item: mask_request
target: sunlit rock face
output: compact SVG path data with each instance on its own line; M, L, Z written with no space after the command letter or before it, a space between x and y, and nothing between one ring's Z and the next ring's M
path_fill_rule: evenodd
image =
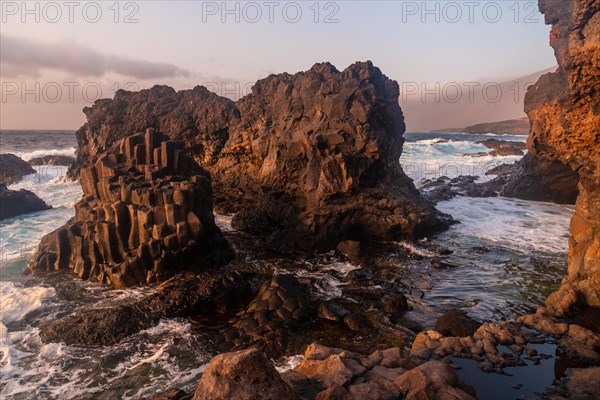
M233 223L236 228L264 237L273 247L284 249L332 249L343 240L396 240L417 238L447 227L448 220L420 195L399 165L405 127L403 115L398 103L399 86L369 62L358 62L340 72L330 63L317 64L303 73L272 75L259 81L252 87L252 93L236 102L218 96L201 87L179 92L161 85L135 93L119 91L113 100L102 100L86 110L87 122L77 133L79 144L77 161L70 173L74 178L80 169L94 162L98 154L123 136L125 132L134 132L149 126L171 133L175 139L182 140L198 162L211 173L215 205L219 210L235 213Z
M565 312L575 303L579 302L596 307L600 306L600 6L599 0L539 0L540 9L545 15L546 23L552 25L550 43L554 49L559 66L556 72L542 76L538 82L529 89L525 101L525 107L533 125L528 142L529 149L536 157L559 161L578 173L580 193L576 203L576 211L570 226L571 237L570 242L568 275L564 280L560 290L549 297L548 304L551 310L559 314Z
M233 255L213 218L210 176L187 153L182 142L172 141L168 137L149 128L145 133L134 134L115 143L108 151L101 153L93 165L81 169L80 180L84 195L81 201L75 205L75 217L64 226L44 237L28 269L35 273L72 268L82 279L98 281L120 287L159 283L182 271L200 271L207 268L223 266Z

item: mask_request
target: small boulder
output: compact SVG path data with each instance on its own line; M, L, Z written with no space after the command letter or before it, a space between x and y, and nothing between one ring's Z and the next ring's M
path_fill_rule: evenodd
M269 400L293 400L299 398L289 385L284 381L271 363L255 348L241 351L221 354L213 358L196 387L193 400L227 400L231 399L242 400L260 399Z
M328 387L335 384L343 386L352 381L354 377L362 375L367 370L359 362L353 359L345 358L336 353L323 360L304 360L296 367L294 371L304 375L309 379L318 382L324 387Z
M399 389L405 392L404 400L419 400L445 398L457 400L475 400L474 391L469 387L461 383L456 374L449 365L439 361L429 361L401 375L395 382ZM465 391L473 392L473 396Z
M435 323L435 330L445 336L452 337L461 337L472 336L481 325L481 324L476 321L467 315L463 310L453 309L442 315Z
M382 299L384 311L390 314L395 315L401 314L409 309L407 298L402 294L395 294L391 295L387 295Z
M337 246L336 251L345 257L350 261L355 262L359 260L362 254L362 246L360 242L352 240L348 240L340 242Z
M331 386L324 390L320 392L316 395L315 400L351 400L355 398L342 386L336 384Z
M325 319L335 321L342 321L346 316L351 313L347 309L340 305L331 301L327 301L319 304L318 309L318 318Z

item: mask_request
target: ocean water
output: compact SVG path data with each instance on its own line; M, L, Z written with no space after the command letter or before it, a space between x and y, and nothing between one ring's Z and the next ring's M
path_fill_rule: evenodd
M97 284L76 280L70 274L60 273L32 278L23 274L29 258L43 235L59 227L74 215L73 205L81 198L80 184L63 179L67 167L44 166L11 187L31 190L54 207L50 210L0 221L0 397L15 399L135 399L174 386L191 389L213 354L210 337L183 320L164 320L158 326L139 333L110 348L92 348L40 343L38 326L45 321L79 310L116 305L133 301L152 292L151 288L115 290ZM438 208L461 222L449 230L427 241L397 244L428 257L434 255L438 246L454 252L444 260L457 266L442 270L434 269L427 260L398 260L397 267L414 309L407 316L429 328L437 316L447 308L460 307L481 321L493 321L526 312L541 302L560 282L566 271L569 220L574 207L502 198L457 198L439 203ZM516 161L521 157L474 157L467 155L490 150L474 142L491 138L524 141L524 136L441 134L407 134L400 162L407 173L418 184L424 178L473 174L481 176L489 167ZM258 251L238 254L240 261L252 263L259 269L282 271L293 270L297 275L317 279L319 283L312 292L318 299L342 296L343 281L348 272L359 267L333 257L316 257L310 260L292 260ZM74 132L48 132L0 132L0 152L14 152L25 159L51 154L75 155ZM231 217L218 215L216 221L235 248L244 237L231 226Z
M400 162L406 174L418 184L422 179L431 179L446 176L452 178L462 175L469 175L480 176L481 180L487 180L494 177L485 176L485 172L504 163L512 163L518 160L523 156L473 156L483 152L487 153L492 150L475 142L491 139L497 139L509 141L525 142L528 137L520 135L469 134L451 133L408 133L404 135L406 140Z

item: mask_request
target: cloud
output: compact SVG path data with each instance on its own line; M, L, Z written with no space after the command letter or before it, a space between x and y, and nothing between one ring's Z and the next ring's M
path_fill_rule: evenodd
M48 69L66 72L81 77L100 77L110 72L141 79L154 79L180 77L190 77L190 72L175 65L168 63L153 62L145 60L127 58L122 56L102 53L71 40L40 41L8 36L0 34L0 46L2 50L1 69L2 76L13 77L19 76L38 77L41 69Z

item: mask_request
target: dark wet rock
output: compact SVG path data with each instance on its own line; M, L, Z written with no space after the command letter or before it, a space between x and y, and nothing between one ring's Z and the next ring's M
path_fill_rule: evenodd
M445 269L458 268L458 265L452 264L441 260L436 258L435 258L430 261L430 262L433 267L439 269Z
M74 163L75 159L73 157L61 155L47 155L47 156L32 158L29 162L30 165L35 166L49 165L62 166L69 166Z
M486 139L488 140L479 141L475 143L480 144L488 148L493 149L489 154L493 156L507 156L518 155L520 156L524 155L524 150L526 150L526 146L524 142L513 141L509 141L494 139Z
M237 350L246 348L250 345L262 349L264 353L272 357L278 357L282 355L291 353L294 348L302 345L305 340L302 336L302 327L314 317L315 313L309 301L308 294L308 287L300 283L295 276L287 274L280 274L262 284L257 295L247 308L237 315L231 327L225 331L219 340L219 344L222 348Z
M481 325L481 324L476 321L467 315L463 310L454 309L445 313L437 319L434 329L445 336L460 337L472 336Z
M145 399L146 400L191 400L193 396L180 389L171 389L166 391L165 391Z
M364 332L373 329L373 324L369 320L369 319L362 315L357 313L353 313L344 317L344 322L348 328L356 332Z
M259 81L252 87L252 93L235 102L218 96L201 87L178 92L162 85L135 93L118 91L113 100L100 100L85 110L87 122L76 134L79 145L76 164L70 171L71 177L77 177L80 170L94 163L100 155L126 134L151 126L163 132L173 132L173 139L181 140L197 161L211 173L216 207L235 214L232 222L236 228L263 236L272 247L288 250L296 248L330 250L343 240L394 240L418 238L446 228L450 219L437 212L430 202L423 199L397 162L401 154L405 127L402 112L398 104L399 86L369 62L358 62L340 72L330 63L317 64L303 73L272 75Z
M371 284L375 282L376 276L369 269L365 268L356 269L349 271L344 280L351 283L364 285L365 284Z
M476 184L477 176L460 176L452 179L445 176L435 179L425 179L421 181L421 191L430 200L435 203L442 201L450 200L457 196L478 197L496 197L497 193L485 184Z
M103 282L118 288L137 285L154 284L161 282L181 271L200 271L224 265L232 258L232 251L213 220L210 175L188 156L181 142L172 141L166 136L149 129L144 133L135 134L114 144L111 150L101 155L94 165L81 170L80 180L84 194L82 200L75 205L75 217L64 226L45 236L28 267L31 272L38 273L71 268L82 279Z
M212 359L195 389L193 400L228 400L232 399L247 400L262 399L266 400L299 399L298 395L291 388L281 377L272 364L256 349L249 349L232 353L226 353L219 355Z
M110 308L104 308L78 312L41 325L40 336L43 342L61 342L71 345L112 345L133 334L156 325L161 319L168 318L211 317L217 320L221 320L236 312L247 300L251 293L248 277L235 273L205 273L197 277L191 274L175 277L159 286L157 293L148 296L134 303Z
M335 384L333 384L326 389L320 392L316 395L315 400L348 400L352 399L351 394L342 386Z
M332 301L328 301L324 302L321 302L318 307L318 317L324 319L335 321L343 321L346 316L350 314L348 310L342 306Z
M348 259L353 262L357 262L363 254L362 244L357 241L349 240L338 243L337 248L336 246L336 251Z
M6 153L4 154L0 154L0 183L7 185L7 186L20 181L22 177L36 172L29 163L25 161L13 154Z
M46 210L52 208L45 203L45 202L32 192L24 189L16 190L10 190L2 183L0 183L0 220L1 220L33 212Z
M454 252L453 250L441 248L438 252L440 255L445 256L453 254Z
M485 172L485 176L496 175L496 176L510 174L515 173L518 167L518 162L516 162L512 164L502 164L495 167L491 168Z
M392 315L396 315L401 314L409 309L408 301L405 295L401 294L393 294L385 296L382 300L383 304L383 310L388 313Z
M579 192L577 187L578 181L577 174L559 161L540 159L529 153L511 167L506 167L504 171L499 171L498 177L489 182L488 186L494 190L498 191L501 196L528 200L553 202L561 204L574 204Z

